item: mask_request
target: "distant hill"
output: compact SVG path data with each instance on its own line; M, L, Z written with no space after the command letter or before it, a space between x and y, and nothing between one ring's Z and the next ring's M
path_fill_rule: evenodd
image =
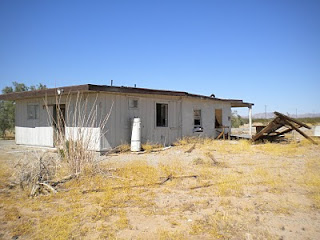
M266 119L264 118L268 119L276 117L275 116L273 112L269 112L267 113L257 113L252 115L252 118L255 119ZM247 117L248 119L248 116Z
M269 112L267 113L259 113L253 114L252 118L255 119L266 119L264 118L271 119L275 117L275 116L273 112ZM304 114L299 114L298 113L297 118L313 118L320 117L320 113L306 113ZM282 113L284 114L291 117L296 118L296 114L294 114ZM248 116L241 116L244 118L248 118Z

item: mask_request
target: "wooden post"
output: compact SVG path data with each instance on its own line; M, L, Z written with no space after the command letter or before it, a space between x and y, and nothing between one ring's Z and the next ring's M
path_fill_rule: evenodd
M225 129L224 125L222 129L223 135L223 140L225 140Z
M317 142L316 142L302 131L298 128L296 127L291 123L287 120L286 119L284 120L286 124L290 126L291 128L295 130L302 135L307 139L311 141L313 143L317 145Z
M252 136L252 106L250 105L248 109L249 111L249 133L251 139Z

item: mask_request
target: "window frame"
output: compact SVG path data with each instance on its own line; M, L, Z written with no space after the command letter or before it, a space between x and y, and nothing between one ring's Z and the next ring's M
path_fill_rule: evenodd
M193 122L194 128L202 127L202 110L200 109L193 109L193 117L194 121ZM199 111L200 114L199 115L196 119L195 111L196 112L197 111ZM198 120L199 120L200 124L195 124L195 121Z
M139 99L137 98L128 98L128 108L131 109L138 109L139 107ZM137 106L135 107L136 106L131 106L131 102L132 102L135 101L137 102Z
M158 128L168 128L169 124L169 103L165 102L155 102L155 127ZM165 124L163 125L158 125L158 115L157 106L160 105L165 105L166 107L166 115L164 119L165 119Z
M27 120L38 120L40 117L40 105L37 103L28 103L27 106ZM31 112L29 111L32 111L32 115L28 114Z

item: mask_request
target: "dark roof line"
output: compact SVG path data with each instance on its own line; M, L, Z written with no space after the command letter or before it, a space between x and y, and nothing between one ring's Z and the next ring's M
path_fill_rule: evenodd
M53 96L57 95L57 90L61 90L63 94L68 94L76 92L103 92L124 93L147 94L176 96L190 97L220 101L230 102L232 107L248 107L254 105L253 103L246 103L241 100L231 99L223 99L201 95L193 94L186 92L180 91L160 90L154 89L140 88L132 87L99 85L89 84L82 85L70 86L63 87L46 89L42 90L27 91L23 92L17 92L0 95L0 100L16 100L35 97Z

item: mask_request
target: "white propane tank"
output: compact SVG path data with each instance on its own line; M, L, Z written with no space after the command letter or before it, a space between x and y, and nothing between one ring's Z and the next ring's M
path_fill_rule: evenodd
M131 151L136 152L140 151L141 149L141 119L139 118L134 118L133 121L132 131L131 142Z

